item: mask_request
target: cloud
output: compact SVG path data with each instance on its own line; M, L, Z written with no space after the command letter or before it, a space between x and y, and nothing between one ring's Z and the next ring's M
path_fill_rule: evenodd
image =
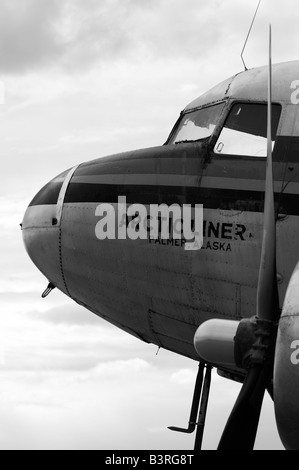
M62 4L59 0L19 0L15 1L7 0L2 0L0 6L0 51L1 63L0 70L2 73L11 72L13 73L27 70L37 65L43 65L48 62L53 62L61 52L62 45L60 36L56 34L56 22L60 17L63 11Z
M205 57L218 45L225 35L227 26L224 18L230 14L230 7L217 0L213 0L209 3L196 0L188 0L184 5L176 0L159 0L147 2L142 2L134 0L105 0L100 3L95 0L89 0L84 3L78 0L65 9L65 23L69 26L60 28L62 32L68 30L68 36L69 40L66 54L63 59L64 66L77 69L79 65L80 71L94 63L99 65L116 60L123 60L135 63L139 63L145 60L154 60L158 57L168 58L184 58ZM221 15L215 16L214 12L216 8L221 8Z
M133 356L127 360L108 361L96 367L88 373L73 371L42 372L39 381L37 373L18 372L11 374L1 373L2 388L1 392L0 417L2 425L0 432L0 449L20 448L35 449L43 448L62 449L164 449L175 448L179 449L192 447L193 437L172 434L167 428L180 413L177 406L178 399L182 395L180 390L174 390L168 379L169 375L155 367L143 359ZM180 364L188 361L177 358ZM159 429L159 433L152 431Z
M95 327L100 325L102 327L106 325L109 326L106 322L101 321L98 316L92 313L86 309L77 305L74 302L66 304L47 310L44 312L32 312L29 314L31 318L37 321L41 321L50 323L56 325L75 326L94 325Z
M71 301L55 306L55 302L60 301L65 297L53 294L47 301L43 301L40 297L30 302L31 297L27 298L25 294L0 294L1 309L0 322L0 371L4 372L17 371L41 373L47 371L78 371L86 373L88 378L90 373L94 378L106 369L105 362L126 361L131 358L132 354L142 357L141 363L133 363L132 368L142 366L144 361L154 357L155 348L143 343L99 318L95 315ZM46 309L51 303L53 307Z
M158 57L169 58L205 58L224 41L229 32L230 39L234 31L229 31L226 19L231 13L232 8L242 19L252 8L247 4L236 12L233 0L226 4L218 0L208 2L189 0L182 6L182 2L171 0L161 0L142 2L132 0L79 0L2 0L0 7L0 53L1 59L0 72L17 74L44 67L56 68L61 66L64 70L82 72L95 64L99 66L115 60L123 60L136 63ZM217 8L218 14L214 15Z
M124 377L128 377L135 378L149 372L151 368L151 366L148 362L143 359L139 358L131 358L133 359L113 361L99 364L95 367L87 372L73 376L72 380L81 382L88 381L109 380L113 379L120 380Z
M171 379L172 382L179 385L190 385L195 383L195 373L193 369L182 369L172 374Z
M220 59L223 54L235 55L238 60L254 10L254 5L250 2L241 3L234 0L212 0L208 2L193 0L188 0L183 4L177 0L161 0L141 2L136 0L72 0L3 0L0 5L0 73L19 74L47 67L82 74L95 64L100 72L103 67L116 60L134 63L141 63L145 61L155 61L158 57L167 60L176 58L178 67L182 60L188 59L203 62L203 68L209 60L221 63ZM290 22L290 15L294 8L294 0L285 0L282 16L279 8L273 7L273 1L263 3L245 54L249 62L260 50L261 43L267 42L267 25L270 20L274 22L279 35L282 35L281 24L288 20L289 26L288 31L294 38L297 30L296 22ZM294 41L289 37L289 49L295 51ZM278 41L277 48L281 50L283 41ZM232 27L231 17L236 18Z
M138 3L128 0L117 1L105 0L100 2L93 0L38 0L3 0L0 5L0 48L1 60L0 73L22 73L39 67L63 65L68 68L84 68L96 60L104 60L125 54L135 46L134 36L136 28L132 28L136 12L140 10Z

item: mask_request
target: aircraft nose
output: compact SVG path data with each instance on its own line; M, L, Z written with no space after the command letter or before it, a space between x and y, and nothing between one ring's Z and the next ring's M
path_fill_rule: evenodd
M28 254L32 261L51 283L64 292L66 291L61 263L60 249L61 233L60 226L65 193L71 178L76 168L74 168L59 175L43 187L34 198L29 205L25 213L22 224L22 230L23 240Z

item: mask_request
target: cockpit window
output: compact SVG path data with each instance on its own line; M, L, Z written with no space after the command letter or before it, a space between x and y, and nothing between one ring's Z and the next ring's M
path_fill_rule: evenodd
M216 154L227 155L237 155L244 156L265 157L267 154L267 104L244 104L240 103L233 106L215 146L214 151ZM272 107L272 148L274 147L279 120L281 112L281 106L275 103Z
M225 105L224 103L189 112L183 115L175 132L169 143L172 144L177 144L196 141L210 137L219 121L222 112Z

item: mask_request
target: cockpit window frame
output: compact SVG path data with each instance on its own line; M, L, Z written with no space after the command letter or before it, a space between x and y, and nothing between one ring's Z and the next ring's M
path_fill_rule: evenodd
M231 154L221 154L214 151L215 146L228 119L234 106L239 104L266 105L267 107L267 101L245 100L236 99L232 100L229 100L228 105L224 110L225 112L225 117L222 123L222 125L218 127L217 132L213 132L213 139L210 143L211 155L212 158L221 159L230 159L234 158L254 160L264 160L268 157L264 156L245 155ZM280 133L282 125L284 111L284 107L283 103L275 101L276 102L272 102L272 105L280 105L280 114L277 127L276 134L276 140ZM276 142L275 141L273 152L275 151Z
M219 136L219 129L222 129L225 121L227 117L228 102L228 98L225 98L218 101L213 102L200 106L194 108L186 109L181 112L179 117L174 126L169 136L164 145L179 145L176 143L170 143L175 135L184 116L185 116L191 113L205 109L222 104L224 104L223 108L219 116L219 120L215 128L212 133L207 139L208 142L213 142L215 135ZM192 142L189 143L192 144Z

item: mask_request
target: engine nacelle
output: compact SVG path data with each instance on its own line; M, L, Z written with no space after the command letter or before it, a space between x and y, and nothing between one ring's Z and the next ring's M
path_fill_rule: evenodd
M237 331L239 327L239 322L235 321L215 319L211 319L200 325L195 334L194 341L194 345L201 361L221 369L222 368L227 369L233 372L242 372L244 375L244 370L237 367L235 360L235 339Z

